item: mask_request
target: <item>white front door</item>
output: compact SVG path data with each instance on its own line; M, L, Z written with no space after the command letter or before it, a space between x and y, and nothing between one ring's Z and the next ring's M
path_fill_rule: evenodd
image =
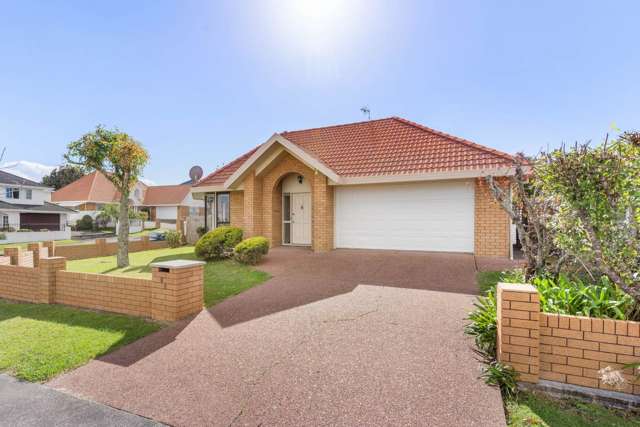
M310 193L293 193L291 196L291 244L298 245L311 245L311 197Z

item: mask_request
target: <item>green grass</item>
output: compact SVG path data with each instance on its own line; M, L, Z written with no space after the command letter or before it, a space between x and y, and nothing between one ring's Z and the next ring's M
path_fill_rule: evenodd
M84 364L94 358L112 351L159 329L159 324L128 316L87 311L56 305L50 305L15 303L0 300L0 369L27 381L45 381L63 372Z
M481 294L485 294L491 287L496 285L500 281L502 276L502 272L498 271L481 271L476 274L476 278L478 285Z
M585 427L598 426L623 427L640 426L640 418L636 412L608 409L600 405L584 403L573 399L551 399L541 394L535 393L521 393L517 401L507 403L508 423L510 427L546 426L553 427Z
M240 293L269 279L269 274L231 260L208 262L205 267L204 278L204 302L207 307L214 305L229 297ZM117 268L115 256L102 257L67 262L67 271L121 275L145 278L151 278L151 269L148 265L154 262L182 259L196 259L192 245L186 247L161 249L129 253L130 266L122 269Z

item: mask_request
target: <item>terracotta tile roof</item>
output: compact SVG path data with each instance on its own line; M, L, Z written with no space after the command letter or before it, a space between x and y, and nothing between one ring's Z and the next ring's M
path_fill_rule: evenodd
M282 132L281 135L297 145L325 164L340 176L372 176L454 171L511 166L513 157L508 154L421 125L398 117L303 130ZM222 184L257 148L257 147L200 181L199 185L213 185Z
M110 181L100 172L94 171L67 185L52 193L51 202L79 201L82 202L95 202L107 203L119 201L119 193Z
M143 205L147 206L170 205L181 205L186 196L189 194L191 186L189 185L169 185L165 186L151 186L147 187L144 198Z
M228 177L232 175L260 146L257 146L248 152L237 158L231 162L223 166L200 180L195 186L211 186L222 185L226 181Z
M52 193L52 202L63 202L68 201L110 203L119 202L120 194L109 180L100 172L95 171L88 174L60 189ZM165 186L145 186L144 195L144 205L148 206L163 205L180 205L190 190L190 186L186 185L169 185Z

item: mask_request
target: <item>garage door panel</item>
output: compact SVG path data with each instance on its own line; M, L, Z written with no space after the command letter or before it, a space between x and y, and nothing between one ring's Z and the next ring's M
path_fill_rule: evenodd
M365 186L341 187L336 188L336 246L346 248L358 248L473 252L473 223L474 219L473 206L473 182L467 181L438 182Z

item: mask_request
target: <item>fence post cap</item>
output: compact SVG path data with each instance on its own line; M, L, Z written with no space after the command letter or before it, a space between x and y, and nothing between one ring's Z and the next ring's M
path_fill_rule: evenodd
M152 263L149 265L153 268L159 268L172 270L175 269L181 269L194 267L199 266L206 264L206 263L202 261L192 260L172 260L170 261L165 261Z
M512 292L523 292L528 293L537 292L537 288L530 284L508 283L499 282L497 286L500 290Z

